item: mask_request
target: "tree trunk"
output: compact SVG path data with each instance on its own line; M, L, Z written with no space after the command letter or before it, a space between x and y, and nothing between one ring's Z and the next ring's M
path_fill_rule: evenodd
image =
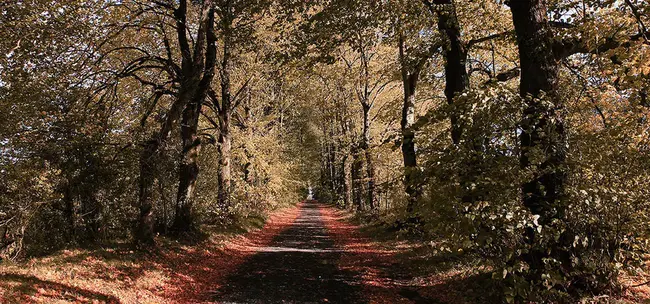
M146 142L140 157L139 197L139 208L140 210L137 227L135 233L135 238L137 243L145 245L152 245L154 242L154 229L153 206L153 188L156 178L155 168L158 158L160 141L156 139L152 139Z
M336 170L336 156L337 152L336 150L336 146L333 139L333 135L334 134L330 133L330 137L332 139L329 145L328 163L329 181L329 186L332 194L338 194L338 188L336 182L337 171Z
M183 111L180 134L182 142L182 149L179 167L179 183L176 204L176 213L173 226L174 230L187 232L195 228L194 218L192 212L195 188L199 173L198 159L201 148L201 141L197 134L201 108L214 77L216 64L216 38L214 31L214 18L215 12L210 1L205 1L202 11L202 22L199 29L199 36L195 50L193 67L185 70L187 74L181 84L188 87L191 99ZM202 41L206 42L204 47Z
M226 112L224 111L220 117L220 132L218 140L219 165L218 172L218 182L219 186L218 195L218 204L221 210L225 212L228 217L230 216L229 211L230 206L231 184L231 147L230 120L231 116L230 111Z
M469 88L469 77L466 64L467 58L467 47L463 42L461 38L461 28L458 19L455 5L452 0L438 1L438 3L444 4L438 14L438 29L446 40L443 49L445 76L445 94L446 100L449 105L454 105L456 96L457 97ZM477 134L472 134L468 139L469 160L459 172L459 179L461 191L461 198L462 202L471 204L478 199L478 191L474 187L480 164L479 159L482 148L483 138ZM451 129L451 138L454 145L459 145L463 136L464 128L460 121L461 109L458 107L452 109L450 117Z
M554 55L553 48L554 37L547 18L547 8L544 0L520 0L510 2L519 50L521 73L520 93L526 104L524 111L520 139L521 150L520 163L522 169L533 171L533 178L522 185L523 203L533 214L541 216L538 220L539 224L546 225L563 216L566 206L562 203L566 176L565 162L567 150L567 140L565 130L564 104L557 91L559 64L560 60ZM533 250L526 258L532 269L541 270L544 266L543 258L547 255L545 250ZM528 240L532 245L536 240L536 229L529 229L527 233Z
M454 98L466 90L469 84L469 79L466 67L467 53L466 48L461 39L461 32L455 7L452 1L448 1L448 4L444 5L439 13L438 26L439 31L445 36L446 43L443 48L443 52L445 59L445 94L447 102L451 106L454 102ZM459 144L462 134L462 126L460 125L458 109L453 109L451 116L451 136L454 144Z
M154 186L157 178L156 167L161 155L160 149L169 137L173 126L177 123L185 106L191 98L191 91L186 88L181 87L178 98L172 105L158 133L153 135L151 139L144 144L144 148L140 157L139 197L139 206L140 212L135 234L135 240L137 244L152 245L154 242L154 222L153 212Z
M363 165L361 161L358 148L355 146L352 150L352 156L353 158L351 168L352 181L352 185L353 203L355 208L359 211L363 211L363 183L361 182L362 178L362 167Z
M76 237L76 232L75 207L73 194L72 187L71 178L68 178L63 187L63 195L62 199L63 203L63 215L67 222L68 228L68 234L67 236L69 241L74 241Z
M153 214L154 198L154 187L157 177L156 167L160 157L160 148L169 137L172 127L179 119L183 108L187 99L185 93L181 92L180 96L172 105L171 109L168 111L166 119L158 133L154 135L151 139L144 144L144 148L141 154L140 159L139 196L139 206L140 212L135 233L135 239L136 243L144 245L150 245L154 244L154 218Z
M412 127L415 117L415 110L414 106L417 83L419 76L419 71L414 73L404 75L403 79L404 91L404 96L401 121L402 141L401 147L403 158L405 173L405 180L404 180L406 191L408 195L407 209L407 213L411 215L414 213L416 205L420 195L420 192L417 185L418 173L417 162L414 139L415 135Z
M372 210L376 210L375 201L375 180L374 182L375 174L374 164L373 162L372 153L370 150L370 120L369 118L370 106L367 102L362 103L363 113L363 131L361 147L364 153L366 165L367 185L367 193L366 200L367 204Z
M135 233L135 239L137 243L150 245L154 243L153 193L156 176L155 168L160 157L160 149L165 143L169 137L172 129L181 117L187 104L197 98L197 89L207 90L214 75L214 67L216 63L216 37L214 31L214 10L212 1L207 0L203 2L201 17L201 24L198 29L193 54L190 48L187 35L187 0L180 0L178 8L174 12L178 41L182 59L179 92L158 132L152 136L150 140L146 142L140 158L139 197L139 203L140 213Z
M342 162L343 181L344 203L346 209L350 209L353 205L352 198L352 191L353 193L352 184L352 166L351 159L350 155L344 155Z
M185 108L181 124L181 132L182 146L181 157L179 167L179 183L176 204L176 213L172 227L174 231L182 231L186 232L194 229L194 218L192 214L194 195L197 180L199 173L198 157L201 149L201 141L197 134L199 116L202 100L202 98L194 98L196 99Z
M401 148L403 157L404 169L404 178L405 192L408 194L406 210L410 218L415 219L415 209L420 196L420 191L418 185L419 170L417 167L417 159L415 149L415 133L412 128L415 118L415 103L416 91L420 72L428 58L422 58L413 66L406 57L405 52L405 42L402 34L400 31L399 40L399 56L401 68L401 75L403 86L403 103L401 117L401 127L402 139Z
M523 169L532 168L536 174L534 179L524 184L523 188L524 198L524 204L535 214L542 215L541 222L547 222L558 216L558 204L563 195L566 173L563 167L566 158L567 142L564 126L565 122L564 111L564 104L557 92L559 61L553 54L553 35L546 16L547 10L543 0L511 1L511 7L516 33L522 70L521 75L520 93L526 104L522 126L523 131L520 136L521 152L520 164ZM541 151L544 157L540 162L532 159L531 155Z
M223 50L220 73L221 87L221 104L219 116L219 122L220 132L218 142L219 161L218 176L219 189L217 198L219 207L226 214L227 220L232 220L231 215L229 210L231 206L230 198L231 194L231 153L232 141L230 127L230 122L233 109L233 102L231 92L231 87L232 53L231 45L232 41L232 24L234 17L232 14L231 3L228 1L223 9L224 13L221 20L222 24L223 38Z

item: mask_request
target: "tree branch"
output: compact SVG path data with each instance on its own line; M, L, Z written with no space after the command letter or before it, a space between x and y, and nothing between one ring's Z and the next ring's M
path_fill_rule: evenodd
M515 32L511 31L506 31L500 33L494 34L484 37L470 40L467 44L467 48L468 50L473 46L477 44L495 39L501 38L505 38L513 34Z
M556 58L563 59L575 54L585 54L589 53L594 54L599 54L621 47L629 48L633 42L638 41L642 38L650 34L649 32L641 32L637 34L629 36L625 39L617 39L614 37L608 37L602 43L592 46L589 45L584 39L578 38L570 38L559 42L553 47ZM645 43L650 45L650 43L646 39Z

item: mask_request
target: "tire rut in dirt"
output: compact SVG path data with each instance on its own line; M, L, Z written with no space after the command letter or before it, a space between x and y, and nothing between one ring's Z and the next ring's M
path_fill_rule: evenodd
M336 264L341 254L340 249L335 246L334 242L327 232L317 202L312 201L304 204L298 217L291 227L276 236L269 247L259 248L259 251L233 273L226 278L226 284L216 292L215 300L222 303L363 303L358 274L338 269Z

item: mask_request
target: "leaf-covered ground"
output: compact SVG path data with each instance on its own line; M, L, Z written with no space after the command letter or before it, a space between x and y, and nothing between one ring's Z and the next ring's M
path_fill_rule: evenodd
M35 259L21 265L4 265L0 267L0 303L283 303L492 303L494 293L486 269L481 268L479 262L459 256L436 255L430 247L414 241L396 240L394 236L384 237L376 230L361 229L353 223L347 214L328 205L311 201L275 212L263 228L243 235L211 240L191 246L165 242L157 254L146 255L126 249L109 249L89 251L64 251L51 257ZM634 303L648 298L648 289L643 286L628 291L621 300Z

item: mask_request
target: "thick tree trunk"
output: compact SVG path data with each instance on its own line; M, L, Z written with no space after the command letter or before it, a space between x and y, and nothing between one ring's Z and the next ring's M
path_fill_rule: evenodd
M523 169L533 171L533 178L522 185L523 203L533 214L541 216L538 220L539 224L546 225L563 216L566 206L562 203L566 176L565 162L567 150L567 140L565 130L564 104L557 91L559 64L560 60L554 55L553 48L554 37L547 19L547 8L544 0L519 0L510 2L519 50L521 73L520 93L526 104L522 123L520 164ZM533 251L525 257L531 268L539 275L544 266L543 260L548 251L540 249ZM527 238L532 245L536 240L536 229L528 229ZM558 254L554 248L552 254Z
M522 69L521 74L520 92L526 103L522 125L523 130L520 137L521 151L520 163L522 168L532 168L537 175L523 186L524 204L535 214L541 215L540 222L547 222L561 215L559 203L563 195L566 173L563 167L566 158L567 142L565 131L564 104L557 92L559 61L553 54L553 35L547 19L547 9L543 0L523 0L510 2L516 32ZM532 155L542 152L543 158L539 161L533 159Z
M192 214L194 194L199 173L199 168L198 159L201 148L201 141L197 134L199 114L202 100L196 99L187 106L183 114L181 125L181 132L182 146L181 157L179 167L179 184L176 203L176 213L172 227L174 231L189 231L194 229L194 218Z

